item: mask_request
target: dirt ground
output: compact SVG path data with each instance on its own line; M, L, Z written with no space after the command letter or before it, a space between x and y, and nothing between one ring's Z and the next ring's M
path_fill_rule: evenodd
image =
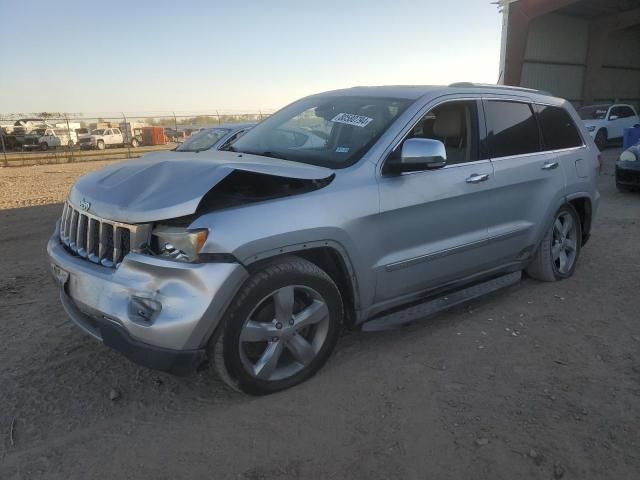
M583 252L574 278L549 285L529 280L469 305L400 330L377 333L349 333L342 338L332 359L315 378L296 388L264 398L252 398L228 391L207 371L188 378L177 378L138 367L86 336L66 319L48 274L45 247L69 184L82 172L99 167L100 163L0 169L0 479L174 479L178 478L259 479L309 478L326 479L640 479L640 194L617 193L612 174L617 150L611 149L600 182L602 201L591 240Z

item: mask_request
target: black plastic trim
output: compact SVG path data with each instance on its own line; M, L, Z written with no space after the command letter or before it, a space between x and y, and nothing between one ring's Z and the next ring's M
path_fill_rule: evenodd
M100 322L99 327L104 345L118 351L130 360L142 366L182 376L195 372L200 365L206 360L206 354L204 349L190 350L177 350L167 349L146 344L133 339L123 328L112 322L107 320Z

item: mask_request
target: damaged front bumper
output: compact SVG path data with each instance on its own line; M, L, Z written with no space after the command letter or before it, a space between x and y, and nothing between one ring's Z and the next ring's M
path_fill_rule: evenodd
M59 241L59 225L56 230L49 241L47 248L53 275L59 285L62 304L70 318L87 333L123 354L128 358L145 366L178 374L186 374L193 370L206 358L205 347L237 290L248 275L244 267L237 263L207 263L191 264L172 261L130 252L117 269L102 267L70 254Z

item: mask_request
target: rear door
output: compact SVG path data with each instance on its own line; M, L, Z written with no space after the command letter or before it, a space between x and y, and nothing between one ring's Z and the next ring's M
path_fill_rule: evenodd
M544 148L542 136L533 107L528 101L518 100L487 99L483 102L486 118L488 135L487 140L495 177L495 189L490 208L492 213L488 233L492 258L496 258L501 265L524 260L533 253L542 234L547 228L548 221L565 195L565 176L555 153Z
M487 237L487 216L494 182L491 162L482 154L479 145L479 129L485 125L477 120L481 102L475 100L449 100L425 112L393 151L391 157L401 154L402 142L408 138L429 138L443 141L447 152L447 165L439 169L401 174L383 174L379 180L381 214L377 218L376 237L371 243L380 249L376 265L377 286L376 301L381 303L417 295L431 288L471 275L483 269L488 260L483 251Z

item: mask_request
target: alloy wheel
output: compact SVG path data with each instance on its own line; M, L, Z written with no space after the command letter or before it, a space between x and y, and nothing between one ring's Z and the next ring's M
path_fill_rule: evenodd
M314 360L325 343L329 329L329 311L326 302L318 292L308 286L286 286L273 292L259 302L245 321L239 339L240 358L243 366L252 377L265 381L283 380L300 372Z
M552 245L551 247L552 259L558 272L565 275L570 272L574 265L577 257L577 228L573 216L567 212L562 212L556 219L554 224Z

